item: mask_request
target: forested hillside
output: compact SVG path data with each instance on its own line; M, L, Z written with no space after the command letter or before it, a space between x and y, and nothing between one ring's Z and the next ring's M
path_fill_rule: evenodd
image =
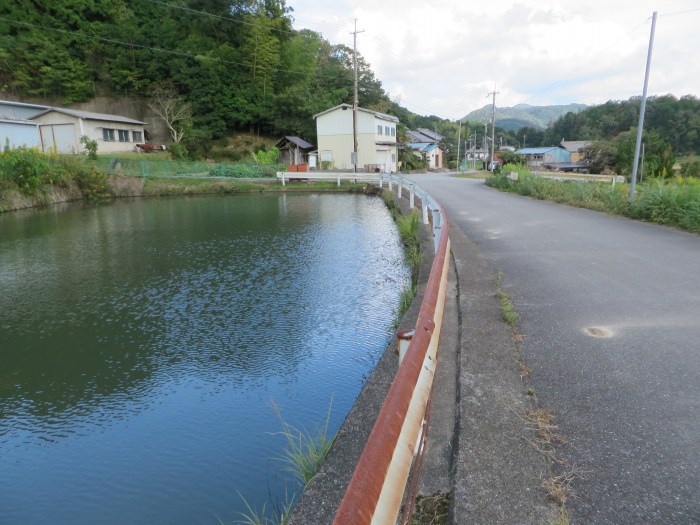
M26 97L60 97L62 104L86 101L96 96L147 97L154 89L165 85L184 97L192 106L191 131L184 137L191 142L218 138L237 130L252 131L265 134L291 134L313 139L315 134L313 114L353 98L353 51L343 45L333 45L314 32L292 30L292 11L283 0L197 0L170 2L151 0L54 0L50 2L14 0L0 3L0 97L19 99ZM393 113L405 118L409 114L391 102L366 62L359 56L359 97L361 106Z
M641 97L636 97L625 101L610 101L604 104L588 108L578 113L570 112L553 123L542 135L540 141L542 146L557 144L562 140L609 140L638 126ZM647 101L644 130L653 133L669 144L676 154L685 154L700 153L700 101L694 96L688 95L679 99L671 95L650 97Z

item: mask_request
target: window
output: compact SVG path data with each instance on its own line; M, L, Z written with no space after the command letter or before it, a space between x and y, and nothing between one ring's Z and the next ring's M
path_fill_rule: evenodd
M106 141L113 141L115 140L115 136L114 129L111 129L103 128L103 140Z
M382 135L382 133L383 129L381 125L377 125L377 133L378 135Z
M127 130L118 130L118 135L120 143L121 142L129 142L129 131Z
M391 135L392 137L396 135L396 131L395 128L392 127L391 130Z
M390 136L390 128L387 126L385 126L385 134L386 136Z
M142 143L143 141L143 133L140 131L132 131L133 141L133 142L138 143Z

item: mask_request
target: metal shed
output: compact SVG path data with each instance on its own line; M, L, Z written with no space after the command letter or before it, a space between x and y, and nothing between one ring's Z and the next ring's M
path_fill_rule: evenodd
M294 165L305 164L307 161L308 155L314 148L314 146L308 142L298 137L290 136L285 136L274 145L280 150L280 157L278 162L282 164Z
M546 164L568 163L571 162L571 153L563 148L552 146L554 147L524 148L517 151L515 153L526 157L528 165L533 166L542 166Z

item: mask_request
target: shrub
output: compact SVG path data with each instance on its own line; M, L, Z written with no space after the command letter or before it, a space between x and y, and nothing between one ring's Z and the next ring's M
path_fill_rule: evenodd
M224 163L213 166L209 173L210 176L234 178L264 178L275 177L277 171L286 171L286 165L258 165L251 163L222 164Z
M23 193L27 195L35 195L44 184L58 184L63 183L66 177L65 168L57 155L44 154L36 149L23 147L13 148L6 146L0 157L0 179L13 184Z
M84 152L88 159L93 160L97 160L97 151L98 145L96 140L90 139L88 136L84 135L80 137L80 141L84 148Z

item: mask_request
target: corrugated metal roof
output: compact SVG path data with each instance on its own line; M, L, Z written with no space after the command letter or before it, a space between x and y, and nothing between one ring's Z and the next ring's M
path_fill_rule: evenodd
M20 119L16 119L4 117L0 117L0 122L10 123L14 124L27 125L37 126L40 125L36 122L28 120Z
M50 107L48 106L35 104L4 100L0 100L0 104L12 106L32 108L39 109L46 109Z
M288 141L293 143L299 147L303 149L312 149L314 146L308 142L298 137L292 136L286 136L278 141L277 140L276 147L281 146L285 139Z
M580 141L562 141L561 146L565 149L573 153L576 153L593 142L590 141L582 140Z
M436 132L433 131L427 128L417 128L417 131L434 141L439 141L443 140L444 137Z
M432 143L409 143L405 145L411 149L423 151L428 152L433 150L438 149L439 145Z
M524 148L519 150L514 153L524 155L530 155L543 154L549 152L553 150L562 149L558 147L539 147L537 148Z
M398 118L394 116L375 111L364 108L358 107L358 111L373 114L377 118L388 121L393 122L399 122ZM344 103L326 110L317 114L313 115L313 119L318 117L342 108L346 110L352 110L352 105Z
M40 113L33 118L41 116L51 112L55 112L87 120L94 120L118 122L133 124L145 125L145 122L117 115L104 114L79 110L63 108L49 107L47 110Z

